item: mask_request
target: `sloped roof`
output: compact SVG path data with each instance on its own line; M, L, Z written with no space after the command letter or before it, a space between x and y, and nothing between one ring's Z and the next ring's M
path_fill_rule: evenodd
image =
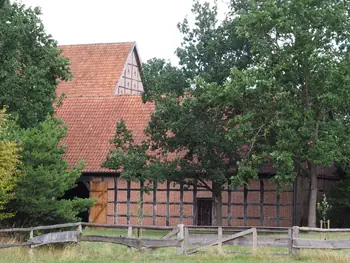
M116 87L123 71L128 56L135 46L135 42L126 42L122 43L90 44L68 45L64 45L57 47L63 50L62 55L70 59L71 63L70 69L73 74L73 78L72 81L66 82L61 82L58 86L56 92L59 97L64 92L68 97L85 96L102 96L115 94Z
M68 97L64 99L63 104L57 110L57 116L63 119L65 123L69 128L67 137L62 142L62 144L68 146L64 158L72 165L76 164L79 160L83 160L87 163L83 172L107 172L111 171L100 167L105 160L111 145L109 141L115 135L116 123L122 119L124 119L128 129L132 130L135 142L138 143L145 139L144 130L150 120L151 113L154 111L154 104L150 103L144 104L140 95L122 95L122 96L88 97Z

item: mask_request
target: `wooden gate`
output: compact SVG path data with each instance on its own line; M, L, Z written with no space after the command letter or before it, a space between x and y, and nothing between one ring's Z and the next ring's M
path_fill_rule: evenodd
M107 222L107 214L108 192L108 182L95 181L91 181L90 184L90 198L97 200L95 205L90 208L89 218L89 222L93 223L97 223L106 224Z

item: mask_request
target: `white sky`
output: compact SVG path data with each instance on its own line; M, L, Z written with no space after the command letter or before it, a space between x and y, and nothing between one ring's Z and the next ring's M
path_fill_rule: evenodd
M40 6L43 13L42 19L47 32L52 35L61 44L102 43L115 42L136 41L138 45L140 55L143 62L153 57L169 59L176 64L177 60L174 52L181 42L181 35L176 27L177 23L183 20L187 14L190 19L191 15L192 0L83 0L22 0L21 2L28 6ZM222 17L226 8L223 0L219 0L220 13ZM214 2L214 0L206 0L210 2Z

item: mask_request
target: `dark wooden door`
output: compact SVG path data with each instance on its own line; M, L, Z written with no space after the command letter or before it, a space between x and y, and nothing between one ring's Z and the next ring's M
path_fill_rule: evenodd
M198 221L197 219L198 225L204 225L202 226L208 225L212 225L212 199L210 198L198 198L197 201Z

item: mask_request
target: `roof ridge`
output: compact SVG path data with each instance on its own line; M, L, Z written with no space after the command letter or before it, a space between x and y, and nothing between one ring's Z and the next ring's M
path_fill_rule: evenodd
M135 41L127 41L123 42L105 42L91 43L87 43L71 44L66 44L58 45L58 47L69 46L78 46L95 45L104 45L104 44L108 45L117 44L134 44L137 42Z

